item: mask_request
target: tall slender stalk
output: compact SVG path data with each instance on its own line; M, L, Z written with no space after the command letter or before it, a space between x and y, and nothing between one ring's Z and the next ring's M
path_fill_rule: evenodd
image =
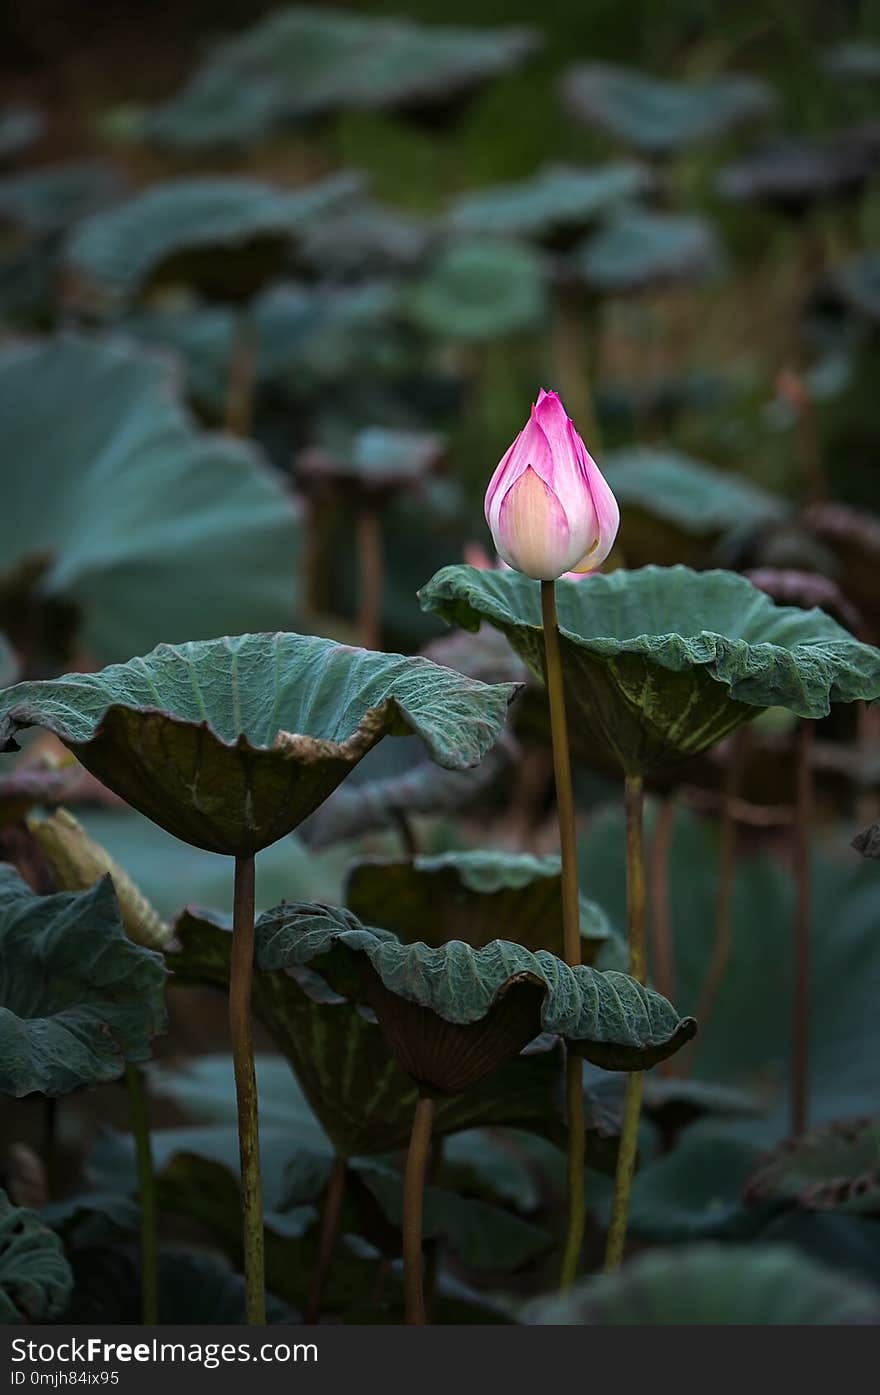
M253 854L235 858L233 933L230 972L229 1020L236 1089L240 1159L246 1317L248 1325L265 1325L265 1272L257 1092L253 1050L251 1008L254 950L255 863Z
M374 503L364 502L360 507L357 533L358 539L359 577L360 588L358 620L359 641L363 648L377 649L381 647L383 575L384 571L380 511Z
M625 782L626 823L626 868L629 952L629 973L640 982L644 982L646 969L645 916L645 888L643 842L643 781L641 775L627 774ZM633 1072L628 1076L622 1130L619 1147L611 1218L607 1240L605 1263L605 1271L613 1271L620 1266L625 1248L631 1188L636 1162L643 1083L643 1072Z
M791 1133L795 1137L805 1133L808 1123L809 1071L809 1022L811 975L811 894L810 835L813 807L812 760L814 725L811 721L801 720L797 742L796 815L793 826L793 867L795 880L794 977L791 1100Z
M561 859L563 941L565 962L574 967L581 962L580 908L578 880L575 811L554 581L541 581L541 594L546 666L546 682L549 702ZM567 1188L568 1208L567 1231L559 1286L564 1289L573 1285L582 1248L585 1220L584 1169L585 1163L585 1128L583 1090L583 1061L569 1051L566 1058L567 1154Z
M129 1097L131 1122L136 1152L141 1218L141 1303L142 1321L145 1326L158 1324L159 1313L158 1248L156 1191L146 1090L142 1073L137 1066L127 1063L125 1071L125 1079Z
M426 1096L420 1096L415 1109L404 1177L403 1212L403 1258L406 1323L412 1325L424 1325L426 1321L424 1289L422 1236L425 1180L430 1151L435 1112L435 1100Z
M324 1289L337 1240L345 1188L347 1169L347 1158L338 1155L334 1160L325 1194L318 1250L305 1315L305 1322L312 1325L318 1321Z

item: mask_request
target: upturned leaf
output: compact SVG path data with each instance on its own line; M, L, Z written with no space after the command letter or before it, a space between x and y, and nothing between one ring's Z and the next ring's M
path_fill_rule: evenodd
M564 1294L543 1299L531 1306L525 1319L531 1323L563 1325L874 1325L880 1316L880 1306L876 1290L808 1260L800 1251L782 1245L738 1247L706 1244L640 1255L616 1274L603 1275Z
M20 1097L38 1091L51 1097L121 1077L126 1063L149 1060L151 1037L166 1030L164 990L166 972L161 956L127 940L110 878L105 878L87 892L36 896L9 865L0 864L0 1093Z
M766 706L785 707L803 718L827 716L832 703L875 699L880 693L880 650L858 642L825 613L778 606L741 576L722 571L695 572L683 567L650 567L595 576L587 583L557 582L562 657L574 740L580 727L615 757L626 771L643 772L703 752ZM533 672L543 679L544 653L539 584L515 572L483 571L463 565L444 568L419 593L423 607L470 631L486 620L502 631Z
M399 1150L407 1145L417 1096L416 1087L391 1054L379 1026L369 1013L334 991L316 974L263 970L254 977L253 1010L291 1066L308 1101L337 1151L343 1156L375 1155ZM543 1038L522 1055L505 1063L489 1078L462 1094L437 1100L435 1130L438 1137L485 1125L510 1126L537 1133L557 1143L565 1143L562 1050L555 1039ZM176 982L229 989L230 930L203 912L187 911L176 924L177 946L166 957ZM619 1110L588 1089L585 1095L588 1157L594 1167L614 1170ZM303 1136L303 1124L297 1118L296 1133ZM282 1106L289 1120L292 1106Z
M453 203L449 216L451 225L457 232L475 235L523 237L546 241L561 233L583 231L619 204L649 192L652 182L650 174L644 167L631 161L583 167L555 165L545 167L530 177L516 183L483 189L463 195Z
M53 681L19 684L0 695L0 748L15 749L14 732L37 724L57 735L98 778L132 806L187 843L229 855L249 855L283 837L315 810L361 758L385 735L417 734L434 762L458 770L477 764L496 740L517 685L484 685L424 660L361 650L313 636L257 634L179 645L161 645L149 655L90 674L71 674Z
M669 1056L696 1033L695 1021L680 1018L668 1001L623 973L568 966L554 955L496 939L477 951L458 939L433 949L422 943L402 944L391 932L363 927L350 911L317 905L286 903L260 917L256 931L257 966L268 971L315 968L334 989L372 1006L399 1063L421 1088L442 1095L459 1093L513 1056L543 1031L563 1036L574 1051L606 1069L642 1070Z
M346 906L364 923L378 923L407 941L417 926L418 939L434 948L456 938L479 950L496 938L501 926L507 938L531 950L543 949L562 956L562 914L561 865L558 856L473 851L403 859L373 858L356 861L349 872L345 893ZM600 906L581 897L581 935L585 962L592 964L597 956L619 948L620 941Z
M524 245L495 238L469 238L454 243L442 251L420 281L412 289L409 306L412 319L421 330L443 339L467 341L485 341L536 328L546 314L545 268L537 252Z
M724 262L712 225L704 218L623 208L581 243L573 254L573 269L596 295L637 293L655 286L703 280L717 273Z
M73 1277L60 1238L39 1220L33 1212L12 1205L4 1192L0 1191L0 1322L7 1324L51 1322L64 1312L73 1287Z

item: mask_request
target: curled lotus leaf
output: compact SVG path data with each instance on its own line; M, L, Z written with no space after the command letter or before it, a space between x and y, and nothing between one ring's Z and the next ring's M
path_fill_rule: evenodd
M851 197L859 194L876 168L878 156L862 133L858 129L821 140L799 137L774 140L719 170L716 183L719 195L733 203L764 205L794 214L801 213L818 202Z
M456 232L473 235L524 237L550 241L560 234L583 232L611 209L625 201L644 195L651 189L652 180L649 171L639 164L621 161L592 167L555 165L542 168L530 177L516 183L470 192L457 199L450 210L449 221Z
M414 488L438 466L446 443L440 434L400 429L369 427L361 430L339 450L314 445L303 452L297 462L297 475L304 488L336 483L356 493L374 497Z
M780 606L742 577L722 570L696 572L682 566L650 567L591 577L589 584L557 582L562 656L575 740L580 727L600 741L625 770L640 773L700 753L769 706L784 707L804 718L827 716L832 703L876 699L880 693L880 651L859 642L822 611ZM443 569L419 592L423 607L471 631L485 620L500 629L536 675L543 679L544 652L539 583L513 572L483 571L461 565Z
M634 1070L647 1068L677 1051L697 1030L693 1019L681 1019L667 1000L623 973L570 966L545 950L532 951L499 939L477 950L457 939L433 949L420 942L404 944L389 931L364 927L349 910L291 901L260 917L256 929L258 966L265 971L315 969L336 990L373 1008L394 1056L421 1089L441 1096L465 1090L546 1031L564 1037L574 1051L606 1069Z
M424 660L367 651L317 637L278 633L249 635L156 648L149 655L90 674L73 673L54 680L19 684L0 695L0 749L16 749L15 731L36 724L52 732L70 748L84 766L133 807L187 843L229 855L249 855L285 836L314 810L383 736L417 734L435 762L453 770L476 765L497 739L517 685L485 685Z
M661 80L633 69L605 63L593 63L572 68L562 80L563 99L570 113L581 122L597 128L640 153L654 158L671 156L694 145L721 136L732 129L767 115L775 104L774 93L763 81L746 74L722 74L707 80L690 82Z
M360 193L360 177L344 173L289 191L246 177L181 178L158 184L84 220L75 229L64 252L69 304L101 314L115 314L155 285L182 282L220 300L245 301L270 280L278 278L289 250L304 230Z
M808 1259L801 1251L782 1245L735 1246L705 1243L639 1255L616 1274L603 1275L562 1294L539 1300L530 1306L525 1319L530 1323L564 1325L803 1325L874 1325L880 1316L877 1290Z
M333 990L316 972L284 969L257 973L253 987L253 1010L293 1069L305 1097L340 1156L374 1156L407 1147L417 1095L416 1086L394 1058L373 1015ZM508 1126L537 1134L556 1144L565 1145L563 1062L561 1042L545 1035L465 1093L437 1100L435 1135L446 1136L482 1126ZM166 957L175 983L204 985L228 991L231 935L228 927L209 912L192 909L182 914L176 925L176 944ZM622 1100L590 1087L585 1093L586 1148L592 1167L613 1171ZM298 1136L305 1137L300 1110L297 1121ZM285 1101L283 1117L290 1121L292 1107ZM364 996L358 979L358 997ZM261 1082L261 1100L267 1091ZM204 1100L204 1088L196 1092Z
M381 925L406 940L415 926L420 940L433 948L457 938L478 950L497 938L498 927L503 925L507 938L531 950L544 949L562 955L562 911L561 866L559 856L472 851L402 859L372 858L355 861L349 872L345 894L346 905L364 923ZM622 949L617 936L600 905L581 897L581 931L584 962L593 963L596 957Z
M42 1323L57 1319L65 1312L73 1287L73 1275L65 1255L62 1240L31 1211L12 1205L4 1192L0 1191L0 1321L4 1324Z
M37 1091L50 1096L65 1094L78 1087L118 1079L127 1063L148 1061L152 1036L165 1030L164 989L166 974L161 955L131 943L126 937L113 887L108 876L87 892L37 896L9 865L1 864L0 875L0 1093L20 1097Z
M799 1137L786 1140L760 1161L744 1187L745 1200L754 1203L769 1201L787 1202L811 1211L836 1211L873 1215L880 1214L880 1117L874 1115L848 1120L836 1120Z
M89 159L25 170L0 178L0 224L35 237L50 238L67 231L80 221L117 200L126 191L126 182L121 168L105 160Z
M712 225L700 216L668 214L636 209L622 209L582 242L572 254L573 271L595 295L607 295L637 293L657 286L705 280L719 272L723 265L722 252Z
M409 305L411 317L421 330L439 337L465 341L482 341L534 329L542 320L547 310L544 264L536 251L526 246L497 238L468 238L455 243L443 250L411 291Z

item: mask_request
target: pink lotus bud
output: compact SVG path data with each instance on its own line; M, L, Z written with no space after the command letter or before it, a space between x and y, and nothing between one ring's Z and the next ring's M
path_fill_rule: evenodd
M489 484L485 501L486 518L499 556L513 568L538 580L554 580L571 571L582 573L595 570L609 554L619 528L619 511L616 499L566 413L558 394L542 390L531 411L530 419L499 464Z

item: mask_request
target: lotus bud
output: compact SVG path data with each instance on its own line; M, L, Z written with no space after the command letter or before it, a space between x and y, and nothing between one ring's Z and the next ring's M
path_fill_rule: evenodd
M30 816L27 821L29 830L39 844L62 891L85 891L107 873L111 876L125 930L130 940L147 948L162 949L169 943L172 933L170 928L103 846L89 836L85 830L67 810L59 809L50 817Z
M619 511L616 499L569 418L557 393L541 391L531 410L530 418L499 464L489 484L485 501L486 517L498 555L512 568L538 580L555 580L569 572L584 573L596 570L609 554L619 528Z

